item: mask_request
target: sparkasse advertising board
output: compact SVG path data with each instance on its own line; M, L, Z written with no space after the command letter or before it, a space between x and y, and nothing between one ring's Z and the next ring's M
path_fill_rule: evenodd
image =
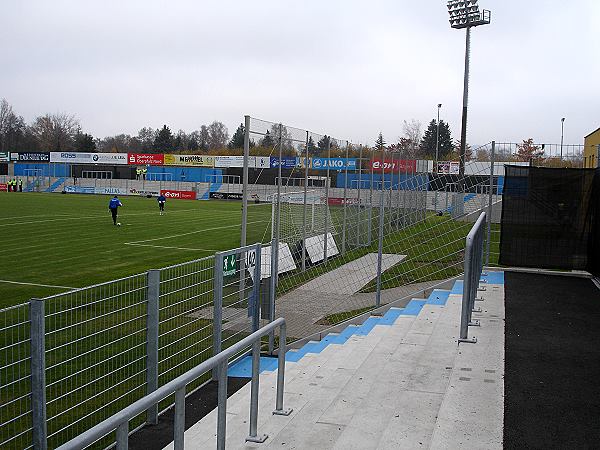
M50 162L55 163L91 164L122 165L127 165L127 153L94 153L72 152L50 152Z
M128 153L128 164L133 165L155 165L159 166L164 164L164 154L138 154Z
M161 190L160 193L169 199L180 199L195 200L196 198L196 192L192 191L170 190Z

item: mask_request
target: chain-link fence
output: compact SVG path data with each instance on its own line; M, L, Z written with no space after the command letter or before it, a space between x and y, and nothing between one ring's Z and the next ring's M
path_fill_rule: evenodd
M277 278L270 286L274 315L286 317L290 337L297 339L317 336L335 324L398 300L427 290L461 273L464 260L464 239L480 212L500 202L498 176L491 175L492 163L470 161L462 172L449 163L445 170L432 169L421 161L402 158L402 154L367 147L274 122L247 118L248 196L247 221L251 222L261 208L269 210L271 219L265 226L260 241L274 249L271 255ZM497 237L491 233L496 227L490 223L490 242ZM491 152L491 144L477 150ZM496 251L496 244L491 244L490 252Z

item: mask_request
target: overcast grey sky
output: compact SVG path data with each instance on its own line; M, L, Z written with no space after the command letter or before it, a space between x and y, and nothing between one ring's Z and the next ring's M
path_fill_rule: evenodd
M151 0L4 0L0 9L0 93L27 122L47 112L66 112L76 115L85 131L99 137L121 133L136 134L141 127L169 125L173 131L180 129L190 131L214 120L224 121L231 134L246 114L359 142L373 142L380 130L390 144L402 134L402 120L417 119L425 125L436 116L437 103L442 103L441 118L448 121L455 139L460 133L465 31L449 28L445 0L257 0L253 1ZM473 29L468 143L481 144L491 141L514 142L531 137L538 142L560 142L560 117L565 117L565 143L583 143L583 136L600 127L600 0L479 0L480 7L492 10L492 24Z

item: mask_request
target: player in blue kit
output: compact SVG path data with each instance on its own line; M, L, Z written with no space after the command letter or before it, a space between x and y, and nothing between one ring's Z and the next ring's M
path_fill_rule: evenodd
M117 223L118 209L118 208L123 206L119 199L117 195L116 195L110 200L109 205L109 211L111 212L114 225L116 226L120 226L120 223Z
M164 209L166 201L166 197L162 194L160 194L157 199L159 207L160 215L163 215L164 213Z

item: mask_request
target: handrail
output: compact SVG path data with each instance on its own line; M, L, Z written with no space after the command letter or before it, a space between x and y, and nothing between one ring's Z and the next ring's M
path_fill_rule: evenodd
M248 346L253 344L252 355L252 390L256 392L251 401L250 434L247 440L263 442L266 436L258 437L256 433L258 410L258 382L260 347L260 338L270 333L279 327L280 331L280 350L278 354L278 364L276 408L273 414L280 415L288 415L292 410L283 410L283 395L286 347L286 323L284 318L278 318L236 343L171 381L133 403L117 413L59 447L58 450L83 449L115 430L117 431L117 450L126 450L129 430L128 425L130 420L175 392L174 450L184 449L185 402L185 386L215 367L219 367L217 442L217 449L225 449L225 435L227 391L227 367L228 359Z
M466 240L464 266L463 297L461 315L460 334L458 342L475 343L477 342L476 338L468 339L468 326L479 326L479 321L471 321L472 312L478 312L474 308L475 299L482 271L483 263L484 224L486 219L486 213L482 212L467 236Z

